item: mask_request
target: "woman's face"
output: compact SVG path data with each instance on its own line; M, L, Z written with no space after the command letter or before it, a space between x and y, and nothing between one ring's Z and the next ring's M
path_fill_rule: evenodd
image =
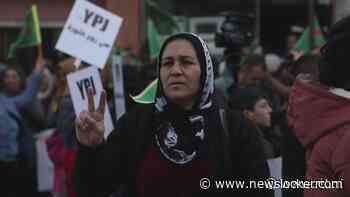
M6 91L11 94L18 94L20 92L21 88L21 80L19 75L17 71L13 69L10 69L5 72L4 82L4 86Z
M271 114L272 110L267 100L265 99L259 99L256 103L254 107L254 111L255 119L256 124L257 124L261 126L270 127L271 125Z
M170 42L165 48L162 55L161 59L160 70L160 77L165 95L170 101L183 107L187 110L193 106L200 88L201 67L194 48L190 42L182 39L178 39Z

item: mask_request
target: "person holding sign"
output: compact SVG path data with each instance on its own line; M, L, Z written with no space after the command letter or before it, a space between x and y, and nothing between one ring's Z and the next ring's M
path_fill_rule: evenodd
M142 197L155 196L228 196L234 194L238 196L260 197L273 196L269 191L262 189L215 189L215 180L264 180L268 178L268 169L255 128L240 114L230 111L219 106L215 98L213 67L210 55L207 46L201 38L194 34L188 33L181 33L169 37L162 46L159 57L158 87L154 104L140 104L121 117L117 123L116 128L105 141L103 137L104 129L103 118L105 106L105 93L101 94L100 103L96 109L93 100L92 90L89 91L88 111L81 112L76 120L76 133L79 144L76 163L76 188L77 196L88 197L107 196L114 191L123 183L128 187L128 196L138 196ZM211 189L206 183L202 180L209 180L213 181Z

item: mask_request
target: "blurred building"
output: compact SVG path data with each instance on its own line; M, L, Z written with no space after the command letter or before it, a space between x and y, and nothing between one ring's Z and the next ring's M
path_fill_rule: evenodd
M45 53L52 53L58 37L73 5L74 0L1 0L0 13L0 59L6 58L9 45L15 40L19 32L25 16L31 5L35 3L37 5L42 29L44 49L45 47ZM140 13L142 13L141 2L140 0L94 0L93 2L103 7L120 16L124 19L121 31L118 36L117 45L123 48L131 48L136 53L138 53L140 49L140 20L141 18Z
M157 3L160 8L178 17L180 22L181 30L190 31L201 34L209 43L211 48L215 47L213 44L213 37L216 30L217 32L223 19L219 14L225 11L235 11L255 14L257 10L256 3L260 1L258 33L260 37L261 44L269 51L272 49L280 49L284 47L286 34L292 25L306 26L308 22L308 0L199 0L151 0ZM24 17L28 9L32 3L36 3L38 7L42 28L44 44L47 53L54 53L54 48L56 41L75 0L1 0L0 13L0 60L6 56L9 44L14 41L18 34ZM117 40L117 46L124 48L130 48L135 54L139 55L143 53L146 45L146 18L147 12L145 4L145 0L90 0L101 6L120 16L124 19L123 25ZM315 0L315 10L319 18L322 25L326 26L330 24L332 20L331 0Z

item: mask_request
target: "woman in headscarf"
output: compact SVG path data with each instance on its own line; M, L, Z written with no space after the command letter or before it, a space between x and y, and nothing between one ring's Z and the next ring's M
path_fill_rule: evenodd
M268 170L256 131L241 115L221 108L217 103L214 92L213 67L208 48L202 39L194 34L188 33L181 33L169 37L164 43L160 52L158 64L158 73L159 81L156 99L154 104L140 104L124 115L118 122L115 130L109 136L107 140L103 139L104 128L103 117L105 106L105 92L101 94L100 102L95 111L91 89L88 94L88 111L83 111L76 120L76 133L79 144L76 165L76 187L78 196L106 196L115 190L121 184L125 184L128 189L128 195L144 197L149 196L225 196L236 192L240 196L270 196L271 192L261 189L216 189L214 180L265 180L268 176ZM202 179L207 177L212 181L212 187L208 189L209 184Z

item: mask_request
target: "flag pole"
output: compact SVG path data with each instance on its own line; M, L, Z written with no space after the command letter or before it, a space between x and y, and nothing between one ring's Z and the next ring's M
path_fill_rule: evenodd
M310 46L310 51L312 51L314 47L314 21L315 19L314 0L309 0L309 39L310 43L309 48Z
M43 51L42 47L41 30L40 24L39 21L38 10L36 4L32 5L31 10L34 23L34 29L36 36L38 40L39 41L37 46L38 52L38 58L42 60L44 59Z
M38 54L37 58L40 59L44 59L43 51L42 46L42 44L41 43L37 45L38 53Z
M261 25L261 0L256 0L255 5L256 18L255 23L255 41L256 46L259 46L260 45L260 41Z

